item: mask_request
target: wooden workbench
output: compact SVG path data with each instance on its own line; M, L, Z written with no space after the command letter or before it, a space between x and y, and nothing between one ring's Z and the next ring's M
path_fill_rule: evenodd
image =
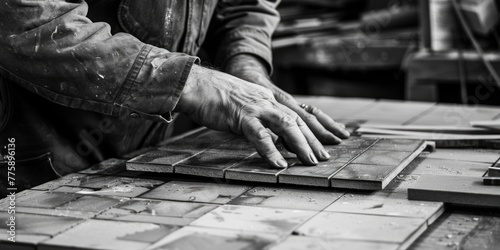
M387 188L378 192L363 192L344 189L298 187L289 185L258 185L254 183L227 181L211 178L189 178L177 175L134 172L125 170L125 159L117 159L16 194L16 244L7 241L8 233L0 239L0 249L144 249L162 241L169 246L193 249L258 249L262 248L275 249L402 249L493 249L500 245L500 212L491 210L451 207L439 202L407 201L407 187L424 175L449 176L481 176L491 164L500 157L500 150L486 149L438 149L434 152L422 154L395 178ZM500 107L466 107L426 103L363 99L347 99L324 97L300 97L298 101L319 107L335 119L348 123L404 125L443 125L467 127L470 120L492 120L500 118ZM0 221L8 221L9 198L0 201ZM5 232L10 229L2 222L0 228Z

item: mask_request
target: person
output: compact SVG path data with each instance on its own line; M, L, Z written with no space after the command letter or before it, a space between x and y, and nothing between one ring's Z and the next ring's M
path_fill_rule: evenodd
M80 170L110 157L118 157L134 150L153 145L168 137L169 125L177 113L183 113L198 123L212 129L232 132L246 137L271 167L286 167L287 163L276 148L273 138L280 136L304 164L313 165L330 157L321 144L337 144L349 135L344 126L335 122L317 108L297 103L292 96L276 87L268 78L272 71L270 39L279 19L276 0L155 0L142 1L122 0L46 0L0 0L0 63L2 112L0 116L1 142L5 146L10 138L15 140L15 161L19 187L28 187L56 177ZM209 58L220 71L201 66L200 57ZM4 159L2 169L4 179L7 160ZM2 156L8 156L7 148L2 148Z

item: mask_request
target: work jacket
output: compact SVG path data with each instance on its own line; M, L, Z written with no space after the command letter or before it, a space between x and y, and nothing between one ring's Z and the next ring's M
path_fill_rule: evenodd
M203 48L215 67L223 68L226 61L235 55L246 53L260 57L271 69L270 36L279 20L275 0L107 0L29 0L0 0L0 83L2 90L0 110L0 145L7 145L9 138L14 138L18 176L38 175L26 181L27 185L45 176L62 175L79 170L110 157L118 157L133 150L154 144L164 139L168 133L168 125L173 119L173 111L181 94L192 65L199 62L198 52ZM7 148L0 147L2 156L7 156ZM42 161L47 167L40 167Z

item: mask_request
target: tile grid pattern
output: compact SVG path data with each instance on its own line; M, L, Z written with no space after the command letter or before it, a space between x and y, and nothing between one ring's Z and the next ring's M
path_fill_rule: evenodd
M52 249L72 247L76 249L147 249L153 246L181 247L188 243L179 239L179 234L189 242L206 240L214 237L219 240L211 243L235 249L260 246L278 250L292 240L299 240L299 245L312 240L340 242L347 247L360 245L368 247L379 246L396 248L410 244L423 226L421 222L433 216L428 211L421 220L407 227L407 235L399 242L372 240L373 232L367 231L365 236L345 236L331 238L328 234L322 235L310 230L310 228L323 228L332 223L328 219L348 217L355 220L367 220L382 226L398 220L415 222L416 218L373 215L369 215L360 210L346 213L336 211L330 207L339 202L340 197L347 197L346 193L316 190L314 192L301 189L269 187L262 186L258 187L187 181L166 181L146 180L130 182L122 177L105 176L95 171L91 174L84 174L64 180L54 180L49 191L42 186L19 194L18 208L33 208L17 214L19 218L26 218L19 242L24 242L33 249ZM122 193L124 183L133 189L144 187L150 181L149 191ZM343 230L358 230L355 223L347 223L339 228ZM86 208L75 202L80 199L88 199ZM67 213L45 213L58 207ZM113 188L115 196L98 190ZM90 215L83 217L77 215L77 211L87 211ZM386 227L386 233L396 232L396 227ZM295 207L290 204L307 205L308 201L314 205L303 207ZM0 209L0 218L8 216L4 209ZM73 193L60 191L69 191L64 187L74 187ZM434 203L437 212L443 203ZM11 244L0 239L0 246ZM235 246L228 243L237 241L241 246ZM414 204L415 209L420 209L422 204ZM170 192L166 192L165 186L171 187ZM89 188L95 191L89 193L85 188ZM330 235L336 235L337 231L333 230ZM394 207L394 211L405 209ZM253 195L250 199L241 199ZM327 220L323 220L321 216L326 216ZM89 237L84 242L80 239ZM256 196L262 200L255 201ZM399 197L402 202L407 200ZM380 201L385 202L383 196ZM241 239L242 235L248 238Z
M244 138L218 132L200 130L195 136L189 136L172 144L166 144L157 150L145 153L127 162L127 170L172 173L215 178L266 183L283 183L299 185L362 189L367 190L382 190L394 176L423 150L422 141L416 140L401 140L353 138L345 141L340 145L325 147L330 151L332 158L315 166L302 166L294 154L284 151L282 152L289 163L289 167L285 169L273 169L260 157L250 143ZM208 141L201 139L208 136L213 140Z

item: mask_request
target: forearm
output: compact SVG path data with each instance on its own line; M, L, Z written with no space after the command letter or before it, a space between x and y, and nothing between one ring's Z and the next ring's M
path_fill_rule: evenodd
M143 43L130 35L124 34L111 35L107 24L101 23L93 23L86 17L87 9L85 2L75 4L62 1L10 1L4 0L0 2L4 6L0 11L0 23L2 27L0 35L0 63L1 73L22 86L54 102L70 107L90 110L110 115L120 115L124 113L137 112L155 118L174 109L195 58L181 54L172 53Z
M251 3L247 3L243 1L233 6L220 2L216 18L211 28L215 30L209 39L216 42L218 46L216 57L216 63L224 68L231 59L237 55L246 54L259 58L264 64L268 73L272 72L271 43L271 37L279 21L279 14L275 8L280 1L259 0Z

